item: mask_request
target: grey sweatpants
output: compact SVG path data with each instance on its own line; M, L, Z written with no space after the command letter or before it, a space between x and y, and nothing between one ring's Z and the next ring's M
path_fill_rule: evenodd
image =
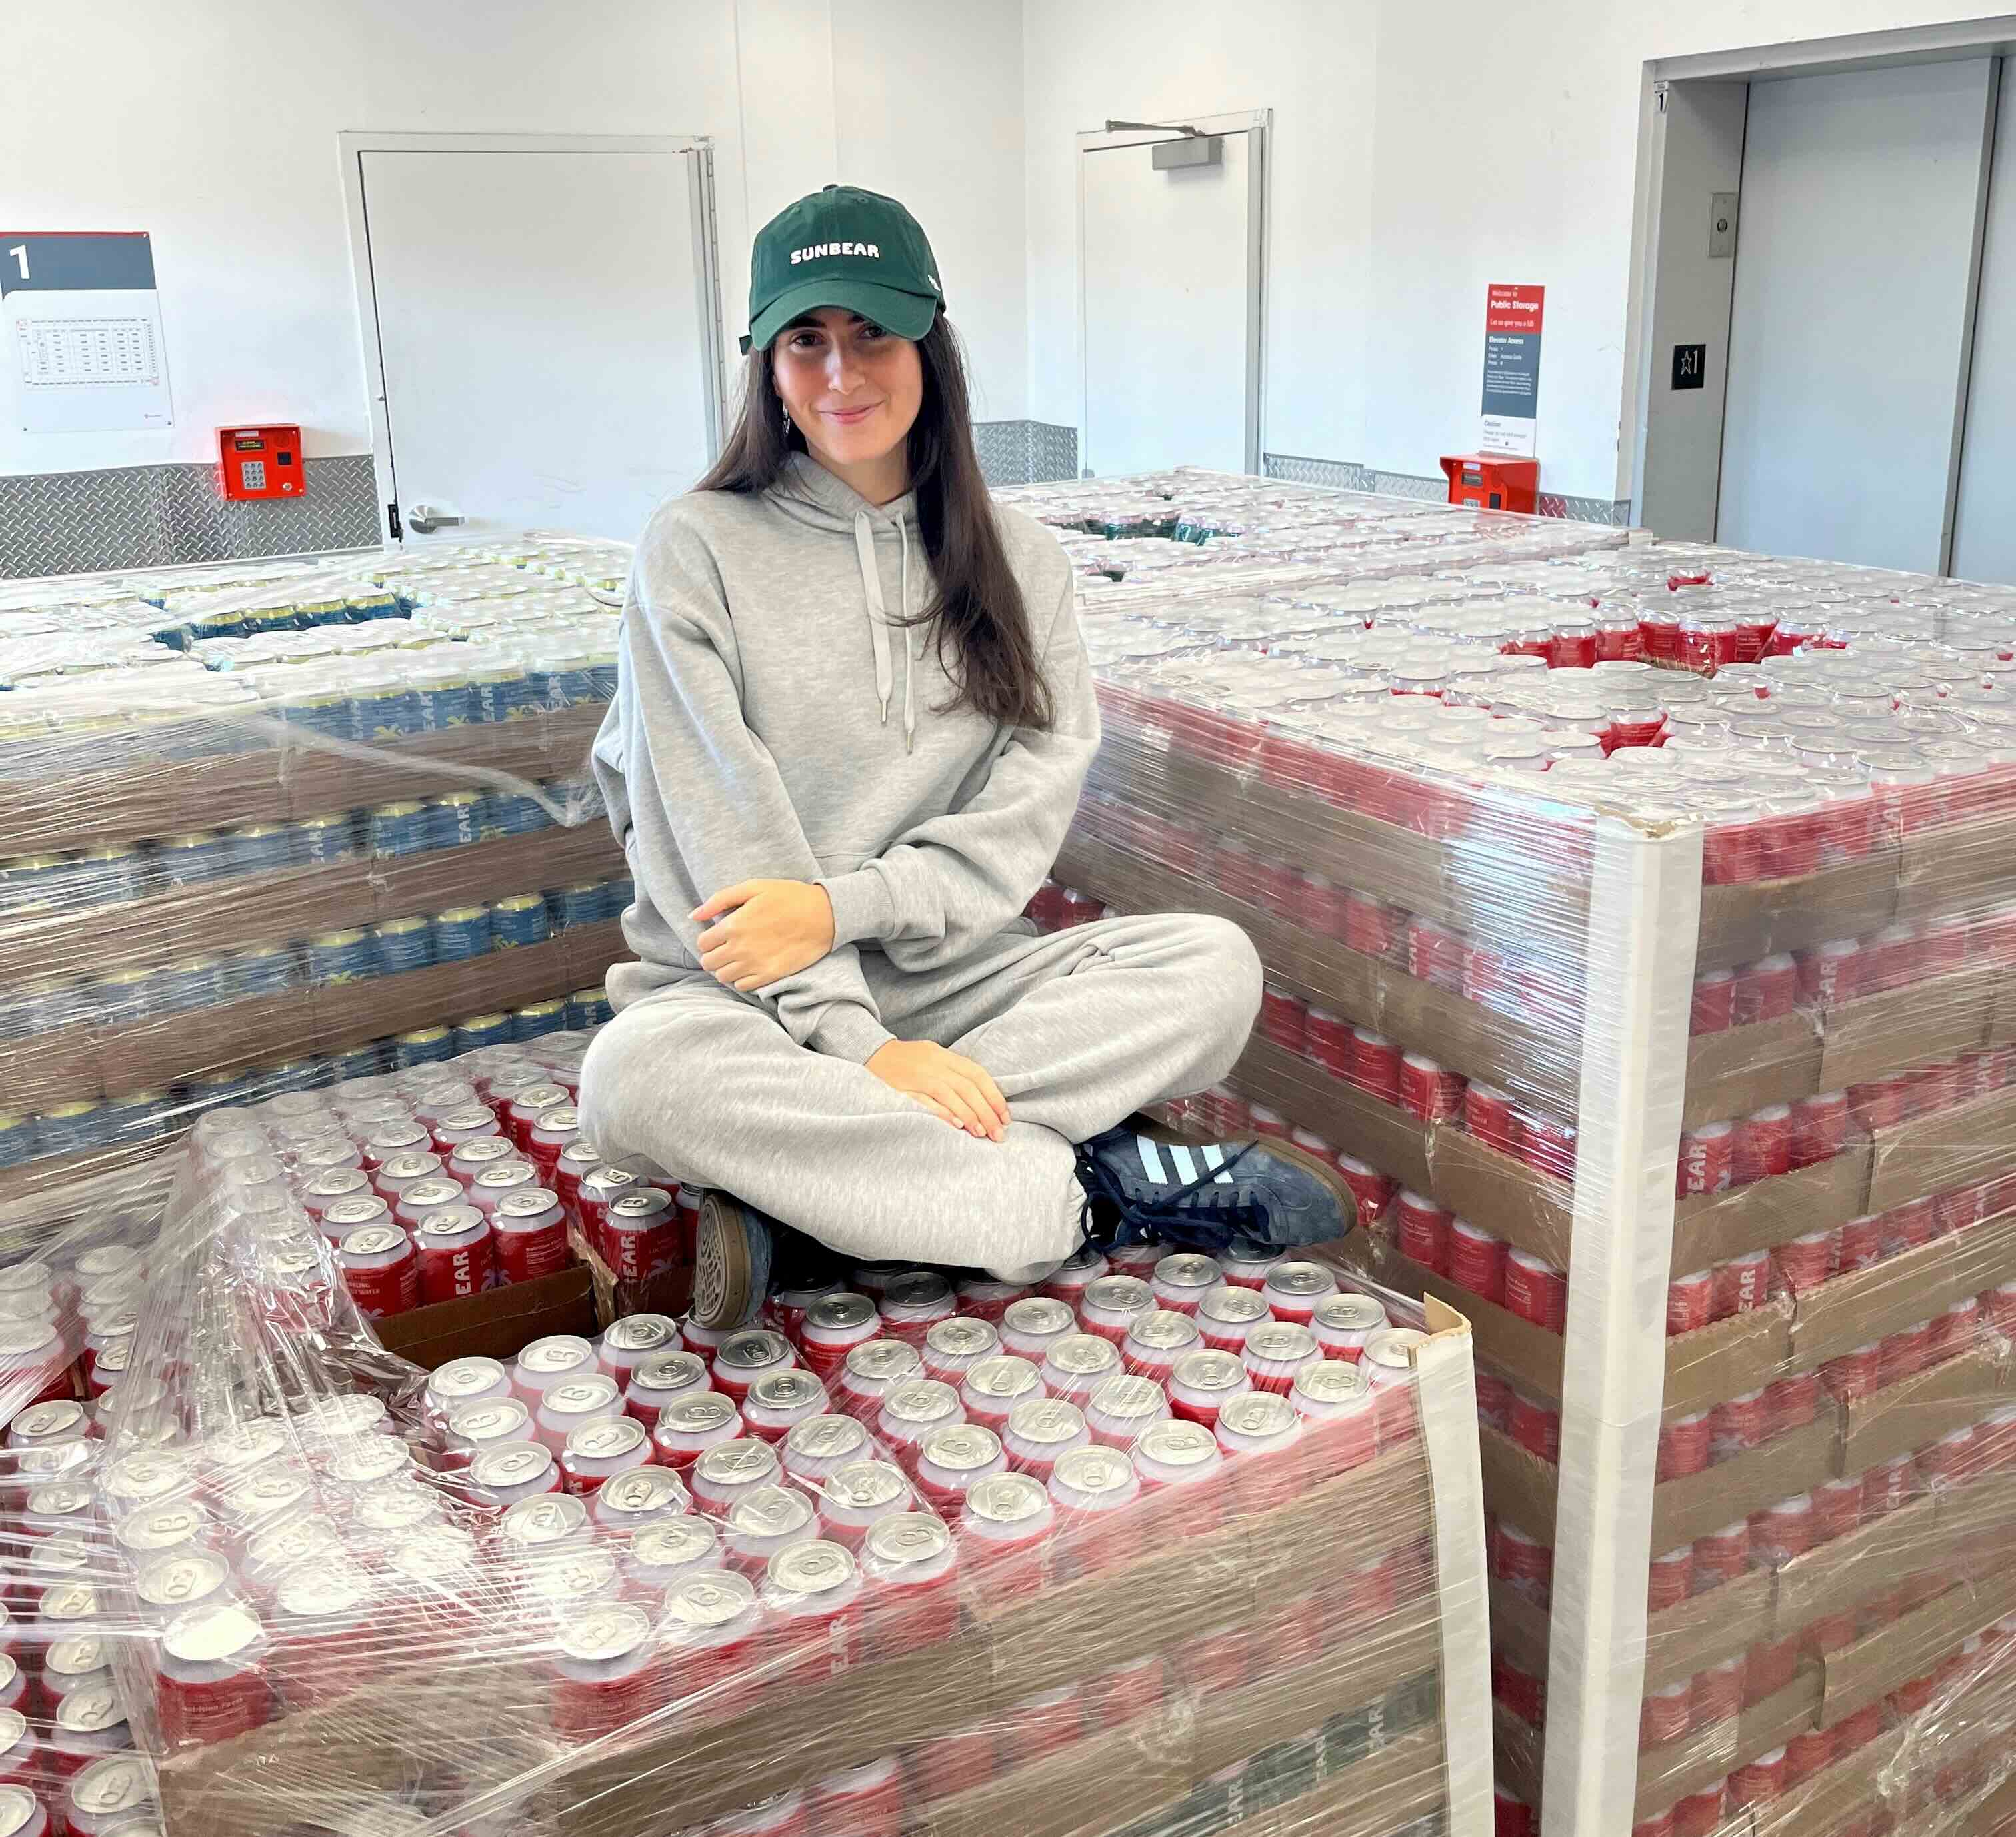
M1079 1241L1073 1145L1115 1125L1143 1105L1210 1088L1228 1073L1244 1046L1261 999L1261 968L1252 945L1234 925L1208 915L1161 915L1110 919L1042 937L1010 929L959 964L920 976L898 971L878 951L862 951L862 965L884 1025L899 1038L931 1040L974 1059L992 1073L1010 1107L1011 1123L1001 1143L956 1130L855 1063L801 1048L763 1008L698 972L625 1006L596 1039L586 1058L580 1095L583 1132L612 1161L692 1185L722 1189L848 1256L1027 1272L1063 1259Z

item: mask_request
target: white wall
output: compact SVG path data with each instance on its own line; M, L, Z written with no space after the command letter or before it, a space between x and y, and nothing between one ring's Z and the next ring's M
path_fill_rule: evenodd
M1269 373L1263 440L1268 450L1352 460L1393 471L1433 475L1438 455L1474 448L1478 433L1485 288L1492 280L1547 287L1539 431L1544 487L1604 499L1631 494L1629 454L1620 449L1636 147L1643 63L1654 58L1977 16L1980 9L1943 0L1522 0L1434 6L1414 0L1248 0L1235 9L1197 0L1027 1L1031 415L1074 422L1077 394L1074 132L1114 117L1266 106L1276 112Z
M1020 0L892 0L871 13L823 0L358 0L280 9L253 0L215 0L165 9L143 0L99 0L63 15L23 5L0 9L0 66L12 78L0 118L1 228L151 231L168 354L176 425L149 433L28 436L0 424L0 472L16 473L214 458L214 426L240 419L301 421L310 456L369 451L369 426L337 145L340 130L704 135L715 138L725 317L731 337L743 329L750 229L797 195L834 178L870 183L906 198L936 238L990 413L1021 415L1027 368L1021 217ZM611 254L586 250L582 286ZM947 154L946 138L963 122L970 140Z

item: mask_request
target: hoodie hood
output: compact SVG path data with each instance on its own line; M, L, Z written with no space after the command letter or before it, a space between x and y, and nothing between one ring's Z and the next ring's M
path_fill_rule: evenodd
M916 530L916 494L909 491L886 505L875 506L805 453L795 451L765 496L783 515L808 527L839 535L852 534L862 579L864 612L873 655L880 721L886 726L895 691L893 652L900 645L904 655L902 719L906 753L914 751L916 731L916 678L927 635L924 626L913 624L925 598L921 537ZM877 536L891 531L901 545L899 603L893 613L887 606L874 550Z

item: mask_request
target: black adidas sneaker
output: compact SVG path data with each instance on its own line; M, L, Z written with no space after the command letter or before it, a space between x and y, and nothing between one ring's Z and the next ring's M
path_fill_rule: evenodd
M1077 1148L1077 1174L1087 1200L1089 1235L1100 1245L1163 1241L1210 1253L1224 1250L1240 1237L1274 1249L1329 1242L1347 1235L1356 1221L1355 1201L1340 1176L1312 1156L1285 1144L1262 1141L1242 1144L1173 1144L1123 1127L1106 1132Z

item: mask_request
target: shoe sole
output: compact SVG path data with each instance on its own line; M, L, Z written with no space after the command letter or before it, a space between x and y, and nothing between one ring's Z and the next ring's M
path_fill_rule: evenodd
M1272 1137L1257 1137L1269 1153L1301 1166L1331 1191L1337 1202L1343 1228L1338 1238L1348 1236L1360 1224L1355 1195L1335 1166L1287 1140ZM1140 1125L1137 1132L1162 1141L1197 1148L1208 1138L1190 1134L1144 1119L1137 1119Z
M748 1224L740 1203L725 1194L710 1193L702 1201L696 1238L693 1292L689 1318L699 1326L717 1330L741 1326L762 1299L754 1293L754 1271L750 1249Z

